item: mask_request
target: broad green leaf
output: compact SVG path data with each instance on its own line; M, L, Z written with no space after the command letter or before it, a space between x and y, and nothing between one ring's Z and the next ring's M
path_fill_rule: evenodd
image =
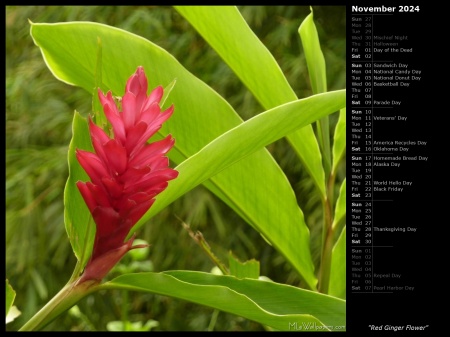
M233 6L175 6L176 10L188 20L192 25L215 50L231 68L265 109L270 109L274 107L297 99L296 95L284 76L280 67L271 53L256 36L242 16L237 8ZM303 128L292 133L287 138L313 179L323 197L325 196L325 177L322 165L321 155L312 127L308 125Z
M331 273L330 278L329 289L328 294L337 297L344 299L346 298L346 227L344 227L339 238L336 243L333 249L332 254Z
M151 208L141 221L155 214L189 190L230 166L261 148L283 137L284 135L327 115L345 105L345 90L339 90L312 96L285 104L260 114L237 126L215 139L198 152L176 167L179 172L177 179L171 181L168 187ZM268 239L280 232L280 228L267 228L266 231ZM285 218L283 214L278 214L281 223L288 223L289 219ZM286 232L286 240L292 232ZM264 212L262 216L269 215Z
M253 259L243 262L239 261L230 251L229 256L229 263L230 275L234 276L237 278L248 278L257 279L260 275L260 266L259 261Z
M303 21L299 28L299 32L308 69L313 94L323 93L327 91L327 85L325 59L321 47L316 27L313 20L313 11L311 7L311 13ZM317 128L318 140L323 152L324 166L326 176L329 176L331 164L329 125L328 116L317 122Z
M266 310L280 315L291 314L310 314L317 318L329 327L345 325L346 302L342 300L324 294L270 281L248 280L238 280L233 277L218 277L214 275L206 273L187 271L167 271L166 274L173 276L182 281L187 282L205 285L218 285L225 286L246 295Z
M339 117L338 121L336 125L334 136L333 153L333 157L332 174L335 174L337 168L339 163L344 157L346 149L346 108L342 108L339 113Z
M175 105L175 113L159 132L159 138L170 133L176 138L175 148L169 154L170 158L178 163L191 156L220 135L243 122L229 104L212 89L189 72L169 53L145 39L125 31L105 25L88 22L71 22L52 24L31 24L31 33L35 43L40 47L45 61L55 77L66 83L79 86L91 92L94 85L98 37L102 44L102 91L112 90L113 95L122 96L126 81L135 71L138 65L142 65L147 73L150 89L160 85L166 86L176 78L177 82L166 103ZM309 251L309 234L291 187L286 177L267 150L261 149L215 176L205 184L251 225L262 232L296 268L311 288L315 288L316 280ZM86 239L86 230L80 230L72 238L76 237L78 241ZM142 220L134 230L143 225ZM71 227L74 221L65 225ZM148 212L143 220L150 217ZM205 164L200 169L208 169ZM163 197L164 191L157 199ZM77 212L87 212L81 209ZM88 218L88 213L82 216Z
M69 170L69 175L64 192L64 203L65 207L64 216L66 229L73 250L82 267L87 263L91 252L95 234L95 226L87 206L76 185L76 181L89 181L89 177L81 166L76 158L75 149L81 149L89 151L93 151L93 149L89 134L88 122L77 112L75 112L72 127L72 139L69 146L68 156Z
M305 330L307 326L312 329L330 327L345 326L345 316L346 310L345 301L337 298L283 284L250 279L238 279L232 276L220 276L201 272L179 271L172 271L161 273L143 273L122 275L100 286L100 289L122 289L149 292L181 299L247 318L278 330Z
M8 279L6 279L6 289L5 302L6 306L5 313L7 315L12 306L13 303L16 295L16 293L12 287L9 283Z
M312 96L283 105L260 114L241 124L217 138L195 154L176 167L179 173L177 179L171 181L168 187L155 202L150 210L137 225L153 215L192 188L196 186L262 147L267 145L281 138L286 134L334 111L345 105L345 89ZM296 267L310 286L315 279L308 279L308 271L311 263L309 245L305 244L304 238L309 237L309 231L305 224L301 212L301 222L294 223L287 214L277 213L277 225L270 227L259 227L265 217L270 217L273 209L260 209L260 213L254 214L254 227L266 237L279 252L296 252L295 256L285 254L288 260ZM267 192L276 194L277 186L266 186Z

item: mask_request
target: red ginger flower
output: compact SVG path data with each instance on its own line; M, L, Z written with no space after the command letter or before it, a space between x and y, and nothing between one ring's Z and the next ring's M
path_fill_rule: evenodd
M163 89L160 85L147 96L148 83L143 67L140 66L127 82L122 102L122 112L117 106L110 91L105 96L99 88L98 93L106 116L112 126L114 138L110 138L101 128L89 120L89 128L95 153L77 149L76 154L78 161L90 178L91 182L77 182L77 186L91 213L96 225L96 232L93 251L80 282L93 279L101 280L109 271L129 250L140 246L132 246L134 235L128 242L123 242L130 230L152 205L155 197L168 186L168 181L177 177L178 172L168 167L169 161L165 154L174 146L174 140L169 134L165 139L148 144L147 140L155 134L172 114L174 109L173 105L162 113L159 104L163 94Z

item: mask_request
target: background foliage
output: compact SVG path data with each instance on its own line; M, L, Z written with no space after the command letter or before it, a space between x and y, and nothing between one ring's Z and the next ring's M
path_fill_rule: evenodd
M18 294L15 304L23 313L6 328L16 330L66 283L76 262L65 231L63 219L63 190L67 177L67 151L71 135L71 126L74 109L85 115L92 111L90 94L81 89L69 86L55 79L48 69L30 36L28 19L34 22L93 21L124 29L148 39L170 52L188 69L224 97L245 120L264 110L228 67L188 23L172 7L110 6L6 6L6 270L9 281ZM298 285L299 279L288 263L247 224L205 188L197 187L162 211L140 230L139 237L151 243L149 261L136 265L137 270L163 271L176 269L210 271L214 266L182 226L180 219L189 224L193 230L200 230L216 255L226 263L230 250L242 261L254 258L260 261L261 274L277 282ZM72 310L70 315L63 315L45 330L105 330L108 322L120 320L125 314L131 322L155 320L160 323L152 330L207 330L216 315L213 310L169 297L149 294L114 291L106 296L101 292L93 294L79 303L79 311ZM243 6L238 8L250 26L275 57L298 97L303 98L312 94L297 28L310 11L308 6ZM297 157L284 139L269 146L270 151L286 174L293 187L310 229L313 258L318 261L320 244L321 206L312 182L302 168ZM314 17L326 61L329 90L345 88L345 7L314 7ZM262 325L220 312L215 323L215 330L263 330ZM122 260L123 267L131 262L131 255ZM339 180L346 174L343 166ZM120 266L111 276L120 274Z

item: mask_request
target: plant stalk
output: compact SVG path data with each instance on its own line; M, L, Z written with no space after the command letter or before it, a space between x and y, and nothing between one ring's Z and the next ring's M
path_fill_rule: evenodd
M329 282L330 278L333 241L333 233L332 222L331 205L329 199L326 199L324 206L324 229L323 227L324 234L322 250L320 269L319 276L319 286L318 288L319 292L326 294L328 293Z
M26 323L18 331L33 331L40 330L48 324L83 298L96 290L99 283L98 281L91 280L78 284L78 279L68 283L39 311Z

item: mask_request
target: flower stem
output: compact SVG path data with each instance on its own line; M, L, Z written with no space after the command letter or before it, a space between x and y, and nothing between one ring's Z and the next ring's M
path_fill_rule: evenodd
M18 331L30 331L39 330L43 328L61 314L70 308L80 300L97 289L99 282L91 280L78 284L78 279L67 284L38 312L26 323Z

